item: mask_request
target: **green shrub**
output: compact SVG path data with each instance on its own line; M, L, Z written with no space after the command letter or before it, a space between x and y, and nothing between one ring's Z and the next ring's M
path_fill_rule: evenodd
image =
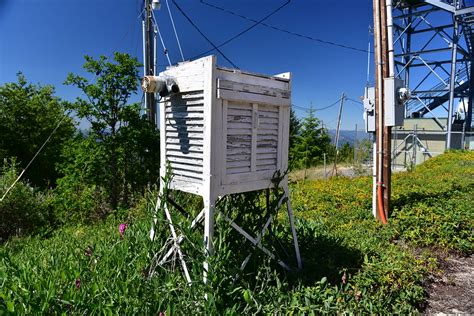
M35 188L20 179L16 184L8 193L0 203L0 242L5 240L13 236L22 236L37 232L48 224L52 219L48 204L50 197L46 194L35 192ZM0 198L6 193L8 189L14 182L19 175L15 161L9 163L5 161L0 173Z
M55 216L59 224L70 224L83 222L90 223L103 219L112 212L106 200L106 195L103 189L99 186L86 184L79 181L75 182L66 177L59 180L58 186L55 190L56 197L53 202Z

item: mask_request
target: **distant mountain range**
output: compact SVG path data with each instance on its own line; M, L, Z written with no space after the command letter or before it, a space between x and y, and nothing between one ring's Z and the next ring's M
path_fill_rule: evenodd
M361 130L357 131L357 136L355 130L341 130L340 133L340 137L339 144L341 145L347 142L351 145L354 145L356 139L359 141L363 139L368 139L370 138L370 134L365 132ZM328 130L328 132L330 136L333 143L335 142L336 132L336 130Z

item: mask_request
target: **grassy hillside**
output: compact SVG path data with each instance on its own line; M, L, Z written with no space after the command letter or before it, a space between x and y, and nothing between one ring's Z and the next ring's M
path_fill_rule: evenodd
M388 225L384 226L375 221L371 214L371 190L369 178L335 178L328 181L320 180L294 184L291 189L293 205L298 219L298 233L305 269L299 273L285 273L256 251L248 268L239 279L234 280L238 259L246 256L250 248L243 240L232 235L224 224L218 229L216 239L217 253L211 263L213 268L210 288L205 288L201 281L202 243L199 234L192 235L184 244L192 270L194 284L187 286L179 266L154 267L149 265L166 240L166 223L159 221L160 238L153 244L148 239L149 220L146 200L141 208L133 210L122 218L112 218L91 226L71 226L60 229L48 238L34 237L12 240L0 246L0 313L54 313L157 314L161 312L182 314L211 313L217 314L290 312L307 314L324 312L387 313L409 313L422 309L425 298L424 288L428 274L438 271L437 258L441 252L455 252L468 255L474 252L473 230L474 224L474 152L452 152L432 159L412 172L396 174L393 180L393 214ZM289 242L289 231L281 224L274 232L282 243ZM258 213L258 205L253 206L242 200L235 200L251 212ZM123 222L129 225L122 238L117 227ZM284 224L283 211L279 221ZM207 291L209 300L203 299Z

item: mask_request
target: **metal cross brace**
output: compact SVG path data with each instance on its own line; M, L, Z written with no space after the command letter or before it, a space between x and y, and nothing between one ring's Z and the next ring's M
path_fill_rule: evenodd
M261 231L257 236L257 238L253 237L242 228L224 214L223 215L225 220L230 223L231 226L253 244L253 245L261 250L284 268L289 271L292 269L285 263L281 260L276 258L276 256L260 243L262 239L273 219L273 216L270 215ZM241 264L240 270L243 271L248 263L253 253L250 253ZM276 207L277 211L280 207L287 196L283 195L280 199Z
M172 236L173 242L174 240L174 245L170 248L163 258L160 260L159 265L163 265L172 254L176 251L178 252L187 281L191 284L191 279L188 271L186 263L180 247L181 242L184 240L184 236L181 234L177 236L166 203L165 204L165 213L168 219ZM202 221L204 214L204 208L193 220L190 226L190 229L193 229L196 225Z

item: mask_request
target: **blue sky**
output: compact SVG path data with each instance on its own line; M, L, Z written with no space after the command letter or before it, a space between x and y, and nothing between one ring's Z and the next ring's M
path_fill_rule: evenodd
M71 101L80 95L76 88L62 85L69 72L84 74L82 68L84 54L96 57L102 55L110 56L114 51L126 52L142 60L141 8L143 0L0 0L0 84L16 80L16 73L21 70L29 80L36 83L55 85L58 96ZM275 74L289 71L293 73L293 103L299 106L321 108L336 101L343 92L355 99L362 95L366 79L367 57L366 53L333 46L290 35L259 25L234 41L222 47L222 51L241 69L266 74ZM283 29L317 38L367 50L368 38L368 27L372 22L372 0L347 1L325 1L294 0L265 22ZM218 45L253 23L204 5L196 0L176 0L183 9L212 41ZM212 47L195 31L169 0L180 38L185 58L190 58ZM207 0L206 1L258 20L285 2L285 0L237 1ZM162 8L155 13L172 62L180 61L180 56L164 0ZM356 124L362 129L362 106L348 100L343 111L342 128L353 130ZM337 121L337 106L315 113L330 128L335 128ZM166 60L160 47L158 58L160 65L166 65ZM218 53L219 65L230 66ZM304 110L296 110L299 116L305 115Z

